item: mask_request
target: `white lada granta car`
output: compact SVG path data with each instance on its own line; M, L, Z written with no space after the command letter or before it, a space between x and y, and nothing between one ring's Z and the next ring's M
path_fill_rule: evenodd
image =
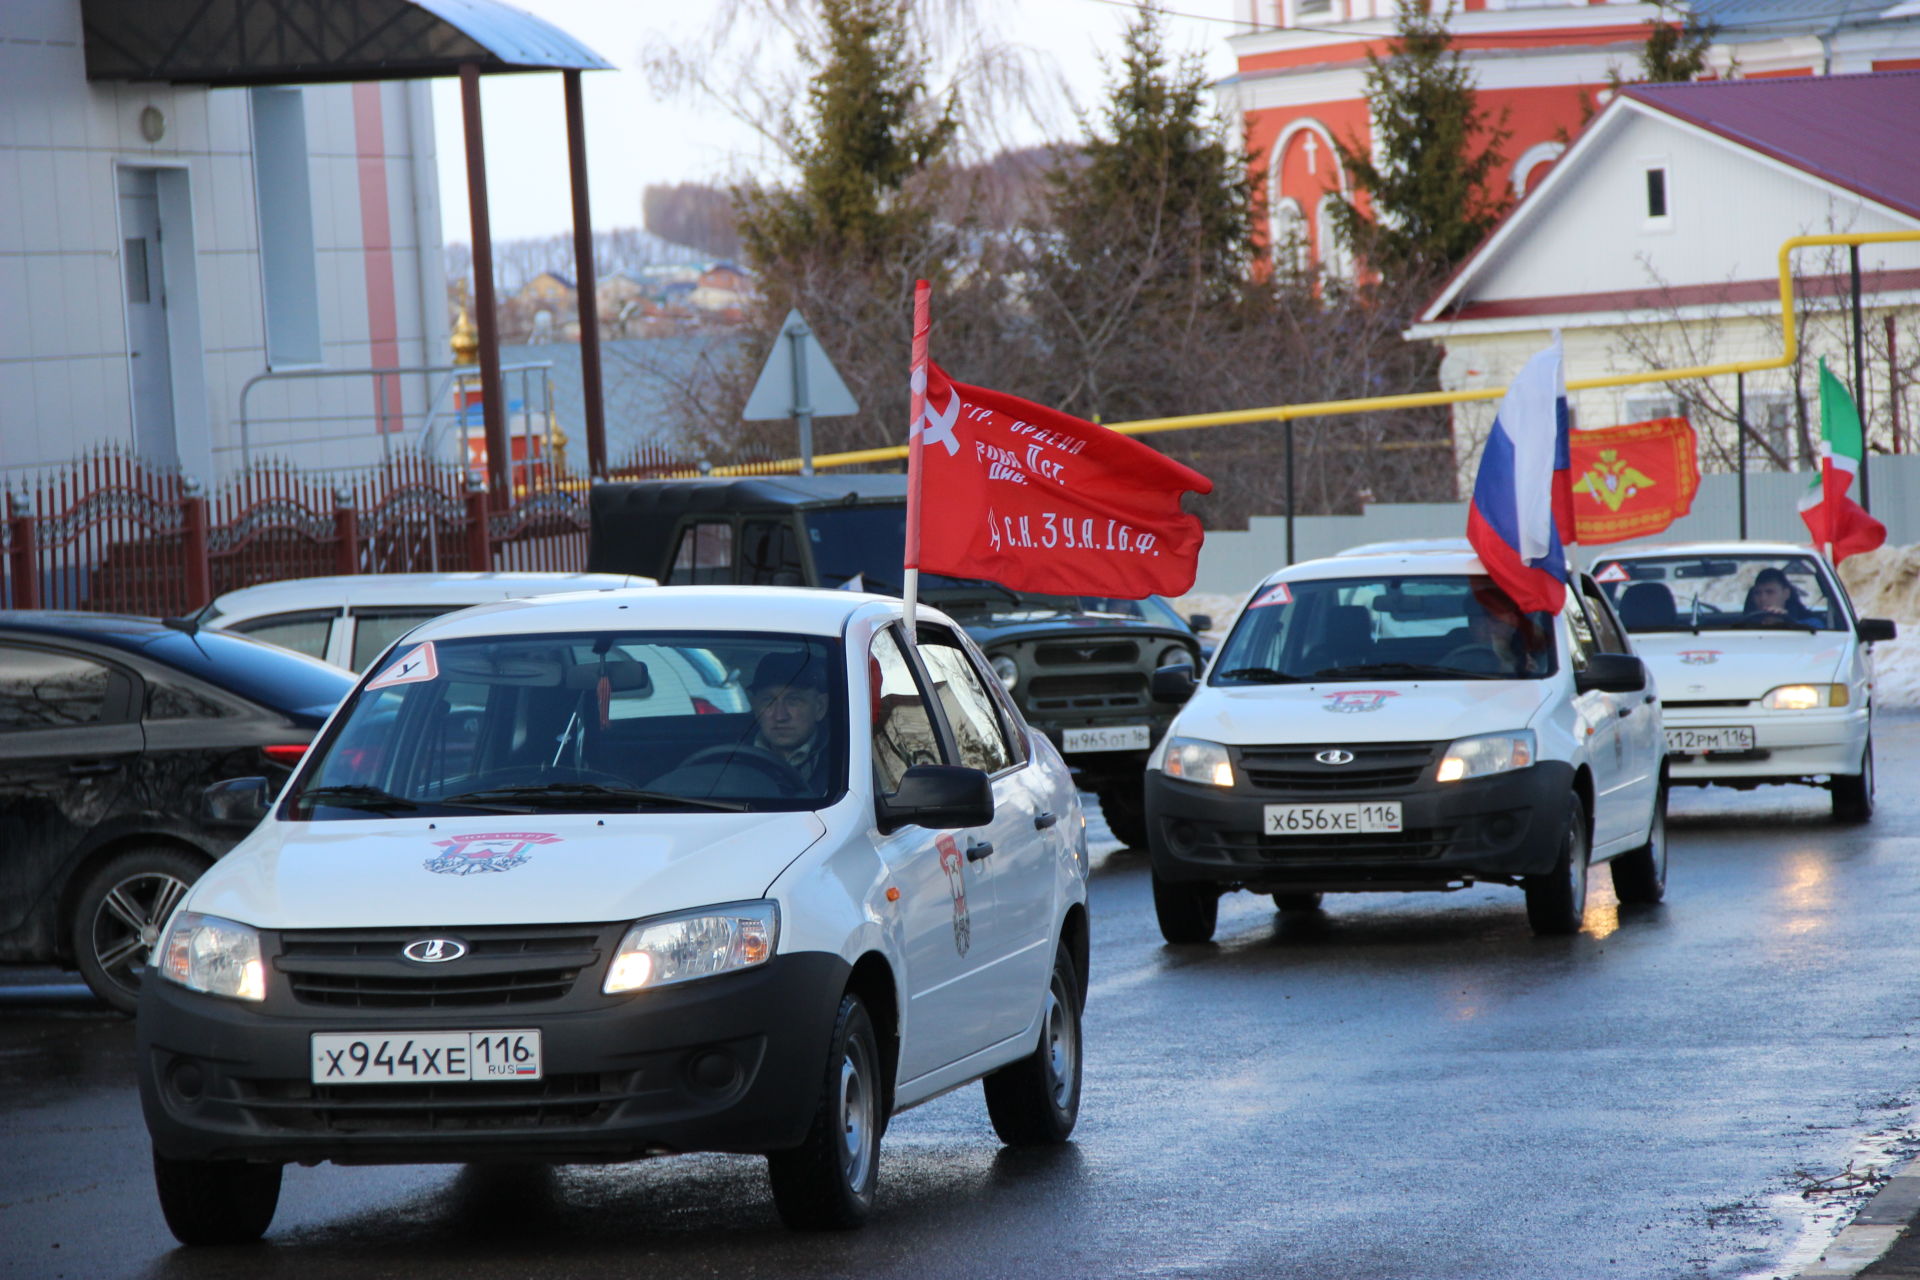
M923 614L917 647L905 642L898 601L838 592L694 587L569 595L483 606L425 624L373 665L270 808L262 780L237 780L209 790L210 816L260 825L184 899L157 942L138 1020L140 1084L161 1203L172 1231L188 1244L252 1239L270 1224L285 1162L615 1161L690 1151L766 1152L776 1208L795 1227L857 1226L874 1202L879 1139L891 1114L981 1078L994 1128L1007 1143L1063 1142L1077 1120L1087 940L1085 827L1068 770L1045 738L1027 728L974 644L937 611ZM656 696L651 671L694 651L719 663L745 710L691 709L685 697Z
M1214 933L1219 895L1238 888L1271 895L1282 910L1316 910L1326 892L1449 890L1480 882L1520 886L1533 929L1542 934L1573 933L1582 923L1589 864L1607 861L1621 902L1660 902L1666 878L1665 787L1658 691L1592 581L1579 574L1562 612L1522 614L1471 553L1436 547L1366 550L1284 568L1257 587L1196 689L1190 668L1167 667L1155 674L1155 696L1188 700L1149 761L1146 792L1155 907L1164 936L1174 943L1203 942Z
M1737 542L1625 547L1593 559L1594 574L1660 682L1671 779L1675 784L1749 787L1778 783L1809 783L1829 788L1836 819L1858 822L1871 818L1874 800L1870 644L1895 638L1895 624L1885 619L1858 618L1844 588L1824 560L1805 545Z

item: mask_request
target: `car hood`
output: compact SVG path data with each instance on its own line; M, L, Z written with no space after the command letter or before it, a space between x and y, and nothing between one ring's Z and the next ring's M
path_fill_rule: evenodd
M825 825L811 812L754 813L481 815L465 818L304 822L267 821L201 878L188 899L190 909L265 928L422 927L593 922L633 918L715 903L760 897L784 868L822 836Z
M1679 703L1694 701L1754 701L1779 685L1806 682L1823 683L1846 677L1834 675L1847 653L1848 633L1833 632L1779 631L1640 633L1632 638L1636 650L1653 672L1663 700Z
M1113 616L1034 612L1030 615L1002 616L965 612L948 612L982 648L994 643L1038 639L1065 639L1118 634L1198 643L1192 632L1144 620ZM946 607L936 597L928 602Z
M1326 682L1294 685L1209 686L1181 713L1171 733L1233 745L1339 742L1397 742L1436 741L1527 726L1556 687L1550 679L1511 680Z

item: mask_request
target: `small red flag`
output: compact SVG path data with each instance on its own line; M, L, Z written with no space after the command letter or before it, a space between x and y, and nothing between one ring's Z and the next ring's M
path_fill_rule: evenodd
M1020 591L1127 598L1184 594L1194 583L1203 531L1198 518L1181 510L1183 492L1209 493L1213 485L1206 477L1127 436L1008 394L955 382L928 359L923 412L915 418L921 494L917 568L954 577L986 579Z

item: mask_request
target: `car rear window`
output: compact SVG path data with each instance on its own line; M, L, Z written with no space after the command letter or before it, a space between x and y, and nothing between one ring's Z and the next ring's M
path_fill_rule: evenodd
M171 632L144 645L142 652L190 675L237 694L257 704L284 713L326 714L345 697L355 683L353 676L317 660L249 637L203 628L195 633Z

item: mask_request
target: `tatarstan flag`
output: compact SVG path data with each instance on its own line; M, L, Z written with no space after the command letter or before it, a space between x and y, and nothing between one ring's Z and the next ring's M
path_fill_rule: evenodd
M1798 505L1815 545L1826 550L1835 566L1850 555L1871 551L1886 542L1887 529L1849 496L1849 489L1864 460L1864 437L1859 414L1845 386L1829 371L1823 358L1820 363L1820 395L1822 438L1819 451L1820 473Z

